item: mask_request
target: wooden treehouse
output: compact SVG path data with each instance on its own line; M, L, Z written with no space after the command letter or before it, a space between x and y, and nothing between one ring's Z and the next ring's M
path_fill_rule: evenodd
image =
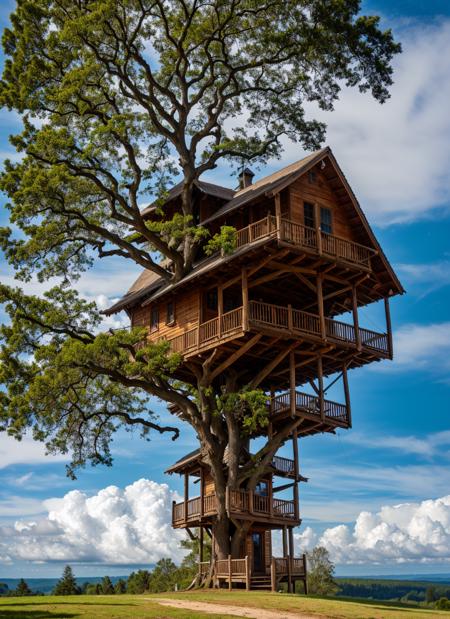
M126 310L133 326L146 326L150 341L167 340L172 350L181 353L183 360L177 372L180 379L190 378L192 364L201 362L217 348L212 378L219 381L222 373L232 366L243 383L266 391L270 425L258 433L274 436L282 423L289 417L299 420L291 437L292 459L274 456L271 469L253 491L232 491L226 495L226 508L230 518L252 523L239 557L214 562L215 583L276 590L280 582L287 582L290 591L298 579L306 583L305 560L294 556L293 529L301 523L298 496L299 472L298 437L350 428L352 423L347 370L393 356L389 298L404 291L373 233L347 181L329 148L325 148L253 184L251 171L243 170L238 191L199 181L196 185L197 221L214 235L225 225L236 229L234 251L206 257L201 247L192 271L176 284L169 285L152 272L144 271L127 293L108 313ZM185 475L185 500L173 506L173 527L196 530L211 534L217 509L214 484L198 451L176 462L167 472ZM384 303L385 327L380 333L367 328L360 318L360 308L380 300ZM165 208L169 215L180 209L181 184L170 191ZM342 383L343 402L328 400L326 380ZM282 530L283 557L272 557L272 533ZM198 482L198 497L189 497L189 482ZM148 207L143 214L150 219L159 217L154 207ZM210 570L200 556L200 573Z

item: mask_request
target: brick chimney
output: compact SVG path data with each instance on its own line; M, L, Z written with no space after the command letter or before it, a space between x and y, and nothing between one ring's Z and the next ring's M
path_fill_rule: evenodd
M251 185L253 180L254 174L249 168L246 168L240 173L239 178L239 189L243 189Z

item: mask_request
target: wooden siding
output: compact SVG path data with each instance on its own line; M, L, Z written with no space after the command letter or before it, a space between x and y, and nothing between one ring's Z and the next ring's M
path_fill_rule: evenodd
M304 202L316 203L319 205L330 209L332 213L332 234L353 241L359 241L348 222L348 218L344 209L339 203L335 193L330 186L324 174L316 167L314 171L316 175L315 182L310 183L308 173L298 179L289 187L290 199L290 219L298 223L304 224L303 206Z
M203 485L203 496L214 494L215 490L215 484L213 479L211 475L205 470Z
M131 322L132 326L147 326L150 330L150 319L152 308L156 305L159 310L159 322L157 330L150 332L150 339L155 340L162 338L173 338L192 328L196 327L199 323L200 297L199 291L194 289L175 296L166 298L144 307L138 307L131 312ZM175 306L175 322L169 326L166 322L167 316L167 307L169 302L174 302Z

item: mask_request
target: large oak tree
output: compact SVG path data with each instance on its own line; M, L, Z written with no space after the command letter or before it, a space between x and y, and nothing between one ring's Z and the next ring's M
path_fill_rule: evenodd
M31 427L35 438L46 443L49 451L71 453L70 475L86 462L111 464L109 445L118 428L138 428L144 436L154 431L178 436L178 427L161 425L149 406L152 396L176 405L183 420L194 428L216 483L219 506L216 539L219 558L238 548L242 531L234 531L225 511L225 488L253 487L292 428L289 423L242 468L237 457L247 434L255 425L267 423L264 394L238 382L231 372L222 378L220 390L209 378L214 355L193 376L192 384L176 382L172 376L181 359L163 343L148 345L143 328L103 334L99 309L76 294L76 277L99 261L114 256L154 272L167 281L178 281L191 270L195 251L205 232L195 224L194 182L225 159L236 166L245 161L262 162L280 155L284 139L294 140L307 149L318 148L324 137L325 125L306 117L304 106L311 101L331 111L342 86L357 87L384 103L392 80L391 58L401 50L389 31L381 31L378 17L360 15L360 0L19 0L3 39L6 61L0 88L0 104L21 114L24 132L11 138L21 158L5 164L0 187L9 196L10 228L0 229L1 249L20 280L57 278L60 283L40 298L1 284L0 298L11 320L1 328L0 391L0 427L19 439ZM141 216L141 203L157 200L163 205L166 189L176 180L182 182L182 213L169 217L150 223ZM228 447L227 467L222 461Z

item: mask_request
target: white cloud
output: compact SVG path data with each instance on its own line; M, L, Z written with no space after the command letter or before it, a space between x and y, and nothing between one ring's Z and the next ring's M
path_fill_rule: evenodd
M400 453L429 457L437 456L442 457L449 455L441 452L442 447L448 449L450 446L450 431L443 431L420 436L419 437L411 435L404 436L400 435L380 435L376 437L368 434L354 433L346 434L342 440L347 443L355 444L359 447L372 448L379 450L393 450L397 453L402 452Z
M444 322L426 325L416 324L406 324L397 329L394 335L395 339L394 346L394 362L389 369L406 370L411 368L418 369L424 368L448 373L450 366L450 322ZM381 365L385 370L386 365Z
M309 107L310 115L326 122L328 126L327 139L371 221L382 226L395 222L411 221L426 215L435 207L448 205L450 197L450 116L447 111L450 98L450 19L445 19L438 24L426 25L419 23L398 29L397 37L402 41L403 51L394 61L394 84L391 90L391 98L383 105L378 104L368 93L361 94L355 89L344 88L333 113L325 113ZM288 143L283 159L286 163L300 158L298 145Z
M365 511L360 513L352 527L343 524L327 529L321 534L317 534L310 528L306 528L304 532L296 535L296 540L302 549L307 550L316 545L326 546L333 560L339 564L358 564L409 563L450 562L450 495L433 500L426 500L419 503L405 503L392 506L384 506L376 513Z
M166 486L143 478L122 489L111 485L90 497L77 490L68 493L62 498L43 501L48 513L46 517L28 522L22 521L16 522L14 527L4 527L1 536L4 541L0 542L0 556L7 556L16 560L90 562L110 564L134 564L153 563L166 556L178 561L182 555L179 544L185 533L171 529L171 504L178 496Z
M37 464L68 461L68 455L46 455L44 444L33 440L30 436L26 436L19 442L2 431L0 434L0 470L11 465L22 464Z
M411 287L420 287L419 299L422 299L431 293L450 285L450 260L443 260L432 263L405 264L405 263L396 264L395 269L401 280L405 282L408 289Z

